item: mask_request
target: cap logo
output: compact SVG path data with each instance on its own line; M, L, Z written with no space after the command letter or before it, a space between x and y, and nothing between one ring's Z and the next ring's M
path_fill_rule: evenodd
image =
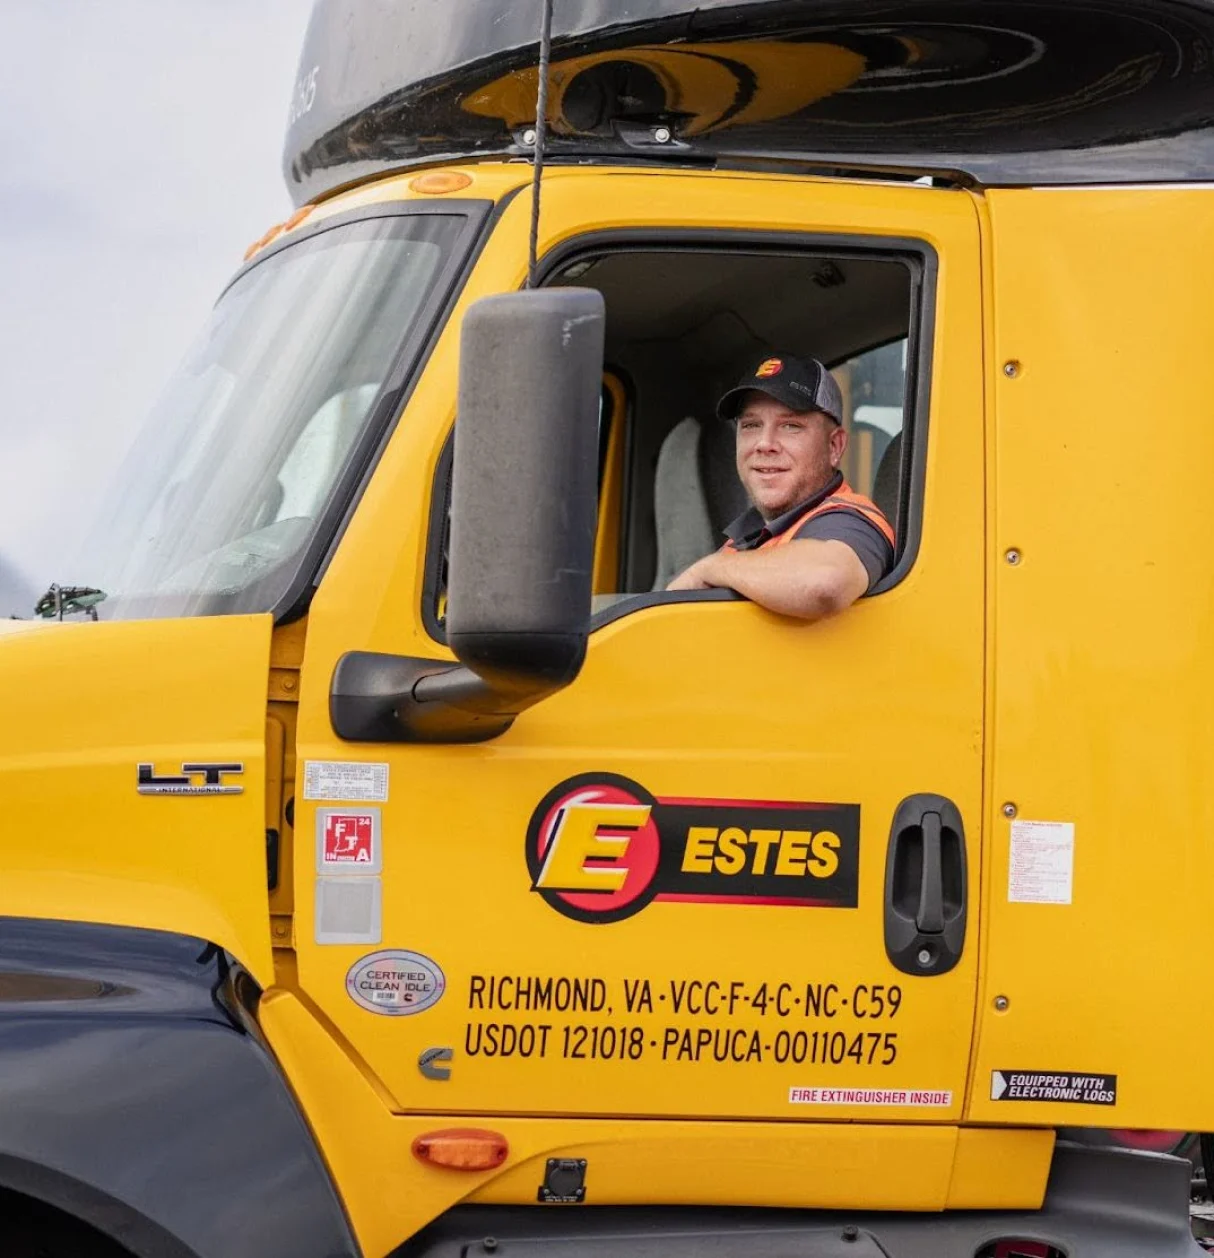
M755 372L755 377L761 379L769 378L777 375L782 372L784 365L781 359L777 358L770 358L761 363Z

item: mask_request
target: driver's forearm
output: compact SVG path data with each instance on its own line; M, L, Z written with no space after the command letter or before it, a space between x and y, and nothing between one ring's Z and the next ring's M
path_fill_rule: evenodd
M850 565L833 554L807 553L807 548L818 546L812 542L801 542L765 550L745 552L720 551L714 557L704 578L714 585L734 589L748 599L776 613L812 622L841 612L865 591L866 575L862 586Z

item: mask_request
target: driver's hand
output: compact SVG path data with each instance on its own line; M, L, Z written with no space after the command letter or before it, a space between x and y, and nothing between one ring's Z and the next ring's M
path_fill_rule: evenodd
M716 588L716 582L710 579L716 555L709 555L693 564L671 580L665 588L670 591L679 591L702 590Z

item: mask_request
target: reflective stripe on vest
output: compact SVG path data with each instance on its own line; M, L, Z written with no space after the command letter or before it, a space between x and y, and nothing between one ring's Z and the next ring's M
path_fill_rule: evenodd
M892 547L896 549L894 530L880 509L868 498L857 493L844 481L834 493L799 517L790 527L779 534L771 537L757 547L751 548L757 550L785 544L794 540L799 529L813 519L831 512L842 510L850 510L861 514L880 531ZM731 538L721 549L738 550Z

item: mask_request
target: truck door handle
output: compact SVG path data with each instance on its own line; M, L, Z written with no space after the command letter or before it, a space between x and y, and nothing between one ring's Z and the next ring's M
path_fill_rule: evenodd
M962 954L965 943L967 879L964 828L958 808L946 797L924 793L905 798L895 811L887 853L884 922L885 946L890 961L902 972L920 975L944 974L955 967Z

